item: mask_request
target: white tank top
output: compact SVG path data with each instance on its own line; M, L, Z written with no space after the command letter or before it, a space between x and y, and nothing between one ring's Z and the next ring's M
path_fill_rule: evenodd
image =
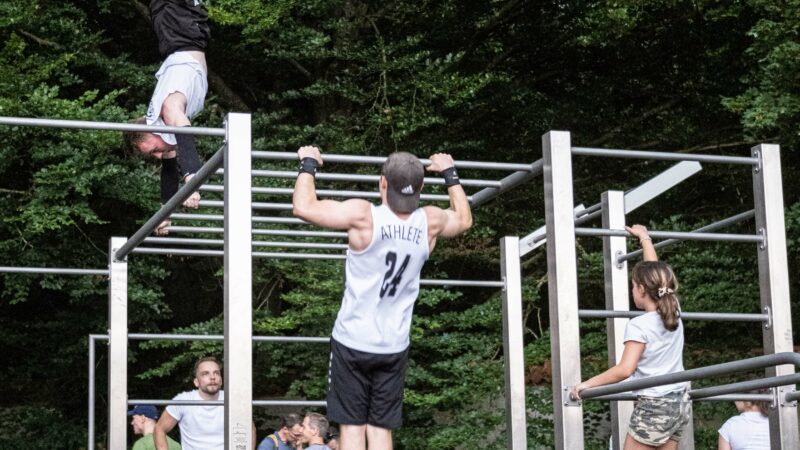
M360 351L379 354L389 354L401 352L408 347L413 307L418 295L420 272L429 255L427 218L423 209L416 209L405 221L399 218L385 205L377 206L371 205L371 211L373 223L372 238L365 250L356 252L351 249L347 250L345 292L332 335L335 340L348 347Z

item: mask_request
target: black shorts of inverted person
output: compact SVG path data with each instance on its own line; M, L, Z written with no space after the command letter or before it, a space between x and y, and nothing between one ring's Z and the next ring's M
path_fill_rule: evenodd
M408 349L394 354L377 354L358 351L345 346L331 338L331 350L329 364L327 406L328 419L346 425L362 425L367 424L387 429L396 429L402 425L402 408L404 381L408 358Z

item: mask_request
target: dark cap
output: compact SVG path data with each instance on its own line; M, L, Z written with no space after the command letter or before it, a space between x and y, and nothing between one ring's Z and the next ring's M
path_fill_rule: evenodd
M386 179L388 184L387 195L388 206L395 212L402 213L410 213L418 208L421 189L424 179L424 169L422 164L416 156L406 152L395 152L389 156L383 166L383 175Z
M127 413L128 416L141 415L154 420L158 420L159 416L158 411L156 407L152 405L135 405L134 408Z

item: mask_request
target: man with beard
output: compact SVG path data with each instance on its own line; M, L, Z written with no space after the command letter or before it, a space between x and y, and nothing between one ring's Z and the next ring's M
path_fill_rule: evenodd
M176 425L180 425L181 445L183 450L224 450L224 407L211 405L168 405L156 425L154 433L155 442L157 450L168 450L166 436ZM219 362L213 357L203 357L194 364L194 377L193 384L197 389L176 395L173 400L224 400L224 392L222 388L222 376Z

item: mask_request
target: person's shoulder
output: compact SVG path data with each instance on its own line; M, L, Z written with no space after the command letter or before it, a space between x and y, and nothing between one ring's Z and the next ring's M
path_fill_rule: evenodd
M257 448L257 450L274 450L276 447L275 441L273 438L273 434L270 434L265 438L261 441Z
M178 394L173 397L173 400L194 400L199 398L199 395L197 390L193 390L191 391L185 391Z
M135 441L132 447L132 450L148 450L155 449L154 439L152 433L142 437Z

